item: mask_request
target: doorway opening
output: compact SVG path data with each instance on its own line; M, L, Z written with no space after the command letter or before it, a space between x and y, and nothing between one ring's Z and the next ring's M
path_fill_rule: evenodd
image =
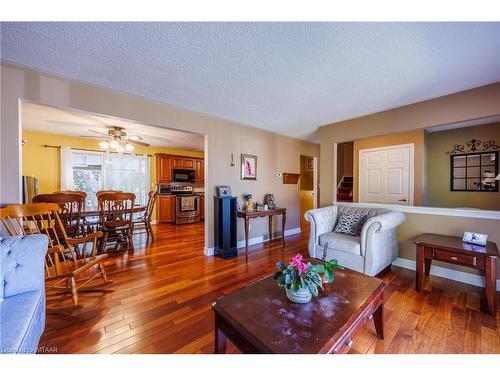
M22 170L24 190L23 203L31 203L34 195L76 191L84 192L86 196L82 209L89 222L97 222L100 215L90 215L99 212L98 192L107 190L134 193L137 216L151 211L149 222L153 224L153 234L160 233L160 238L181 231L187 235L191 229L197 233L205 233L205 199L206 143L204 135L145 124L136 121L70 109L53 107L30 102L22 102ZM150 237L148 232L144 233L137 232L133 241L140 243L145 250ZM148 203L153 192L157 192L155 205L151 209ZM199 247L204 249L204 242Z
M336 168L337 172L336 179L336 202L353 202L353 195L354 183L353 179L354 177L353 173L354 169L353 160L353 142L337 143L337 149Z
M307 225L304 215L306 211L317 207L318 197L318 176L317 171L318 165L318 158L302 155L300 157L300 192L299 190L300 198L300 213L301 225Z

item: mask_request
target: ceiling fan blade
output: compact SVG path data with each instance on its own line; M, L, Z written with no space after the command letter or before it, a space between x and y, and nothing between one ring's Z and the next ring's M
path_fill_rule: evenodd
M133 134L126 136L128 140L133 141L140 141L144 139L141 136Z
M90 129L88 129L88 131L99 134L103 136L108 136L108 134L103 132L98 131Z
M128 143L142 146L146 146L147 147L151 145L144 142L132 140L128 140Z

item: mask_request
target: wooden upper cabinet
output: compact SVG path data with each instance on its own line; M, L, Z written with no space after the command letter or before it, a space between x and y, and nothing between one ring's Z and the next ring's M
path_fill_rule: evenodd
M192 159L184 159L184 168L189 169L194 169L194 160Z
M184 158L180 157L172 157L172 168L180 168L180 169L184 168Z
M172 176L171 172L172 166L172 159L167 155L160 154L156 154L156 181L163 183L168 183L172 182Z
M194 159L195 179L196 182L203 182L204 180L204 160L202 159Z
M204 182L204 159L198 158L193 158L173 155L161 154L156 154L156 182L161 183L169 183L173 181L172 174L172 169L191 169L195 171L195 182Z

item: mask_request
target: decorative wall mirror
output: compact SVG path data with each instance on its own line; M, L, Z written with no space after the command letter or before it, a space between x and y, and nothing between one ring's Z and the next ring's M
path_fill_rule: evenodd
M453 155L450 156L451 168L451 191L498 192L498 181L494 180L498 173L498 151L488 152L481 152Z

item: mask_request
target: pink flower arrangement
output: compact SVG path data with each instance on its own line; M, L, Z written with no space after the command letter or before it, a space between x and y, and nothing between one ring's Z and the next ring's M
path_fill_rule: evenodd
M308 267L306 263L304 263L302 254L298 253L295 257L293 257L291 263L290 261L290 265L298 269L299 274L303 272L307 271Z

